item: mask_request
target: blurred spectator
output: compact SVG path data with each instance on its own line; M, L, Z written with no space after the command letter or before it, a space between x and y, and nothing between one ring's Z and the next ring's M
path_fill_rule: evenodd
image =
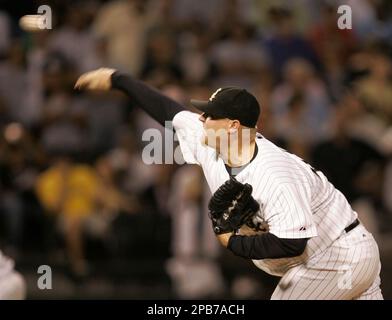
M0 140L1 155L0 156L0 221L3 226L3 239L8 250L11 250L14 255L17 255L22 246L25 233L25 227L31 220L34 215L40 215L40 208L36 205L33 191L34 187L34 182L38 174L38 172L45 159L40 146L35 143L29 133L21 124L15 123L11 123L5 127Z
M39 125L40 121L42 121L42 105L44 104L45 96L43 79L44 67L52 54L49 47L50 34L46 29L41 31L30 34L30 46L26 56L27 64L26 72L27 72L26 104L24 114L24 121L30 126L34 126Z
M293 21L293 13L288 7L282 6L272 6L269 11L269 17L271 20L273 27L270 34L265 35L264 45L272 62L273 69L279 80L281 77L284 65L292 58L301 58L306 60L313 65L316 69L319 69L320 65L316 55L311 46L302 35L298 33Z
M276 129L272 107L272 103L271 99L273 91L273 82L274 84L273 74L267 70L268 71L259 75L256 79L253 87L251 91L254 94L258 101L261 109L260 116L257 125L258 131L270 139L274 141L276 137Z
M378 14L380 21L379 27L374 36L375 37L380 40L383 41L390 46L392 46L392 6L390 1L381 1L381 2L378 8Z
M207 32L205 26L196 23L187 31L182 32L179 41L179 48L181 51L180 64L184 79L188 83L195 84L199 84L208 80L212 72L211 59L209 56L209 52L211 38Z
M77 113L82 117L86 136L86 143L88 147L88 152L94 157L98 155L104 154L116 146L117 140L116 140L119 129L123 123L126 113L127 115L126 108L119 96L115 93L107 95L98 92L96 93L92 93L84 94L73 99L76 111L71 111Z
M67 255L71 272L77 276L84 276L88 273L88 268L85 256L82 239L83 229L83 225L87 218L95 213L95 201L97 194L99 184L96 171L91 166L82 164L74 163L67 157L57 157L53 162L52 166L42 173L41 173L36 182L36 191L39 199L48 214L52 215L60 223L60 227L64 233Z
M220 251L213 234L205 207L205 201L210 195L205 196L203 189L206 190L202 178L202 172L199 167L193 166L186 166L179 169L175 174L173 178L173 187L171 191L169 200L173 218L172 223L173 227L172 246L173 256L167 263L167 269L174 283L174 288L179 298L184 299L197 299L217 296L224 290L221 272L215 261L214 261Z
M385 178L383 199L386 207L389 211L390 212L392 212L392 197L390 196L392 192L392 163L389 159L389 161L386 167L385 174Z
M96 55L95 45L95 40L89 27L90 21L89 11L88 8L89 2L78 2L66 9L66 18L64 24L52 34L49 45L52 51L60 52L73 64L79 73L87 71L92 68L98 67L98 63Z
M304 112L306 112L306 106L304 96L302 93L294 93L288 103L288 110L279 121L279 126L276 130L277 139L286 149L304 159L308 159L309 136L312 134L309 127L303 125Z
M102 214L112 215L117 213L121 211L130 212L135 211L135 198L131 202L132 196L126 196L119 188L117 184L115 172L109 157L103 157L97 160L96 166L96 170L98 174L99 178L99 186L97 192L96 199L98 207Z
M233 25L232 25L228 39L218 42L211 47L211 59L216 68L217 76L216 82L218 87L227 86L238 86L248 88L252 86L252 77L263 71L268 63L267 58L261 47L256 43L254 36L254 31L252 27L248 25L238 23Z
M372 113L381 120L385 122L386 125L392 125L392 63L390 57L383 52L376 52L371 55L370 66L369 64L370 71L369 75L360 80L357 87L358 93L364 104L367 111Z
M68 60L62 55L58 53L54 53L48 57L44 68L43 81L46 98L44 105L42 107L43 126L41 129L41 142L47 152L51 154L58 152L81 155L82 151L87 151L88 138L86 124L86 106L84 102L71 94L71 82L73 69Z
M390 217L382 199L384 172L386 161L385 156L378 151L375 147L356 137L351 136L350 131L350 122L355 118L358 113L358 101L349 90L341 101L336 111L333 124L333 134L331 138L316 145L312 150L311 162L315 167L323 172L334 185L345 195L349 202L353 203L361 199L366 199L373 207L377 215L374 219L378 222L377 231L385 231L389 229L386 226L390 224Z
M5 54L8 50L11 38L10 21L8 16L6 12L0 11L0 58L5 55Z
M309 39L315 52L317 53L319 59L323 66L326 76L327 83L330 89L332 96L336 98L340 96L342 90L342 86L344 78L344 67L350 54L353 50L356 44L356 40L351 29L338 29L337 22L339 17L337 13L337 7L328 4L325 4L322 9L321 21L313 27L309 33Z
M181 25L185 25L189 22L198 22L204 25L208 28L218 29L226 26L228 19L233 22L249 22L251 18L252 14L251 0L200 0L196 2L192 0L172 0L173 4L174 17Z
M271 22L269 18L269 9L274 6L276 7L278 6L288 8L293 12L293 19L295 25L301 33L305 33L316 21L319 21L320 11L321 4L325 1L301 0L292 1L290 0L253 0L253 7L254 7L252 11L253 21L255 21L263 34L265 30L268 34L271 27Z
M336 7L326 4L322 9L322 13L321 20L313 27L309 33L310 40L313 46L313 48L317 54L320 60L324 65L330 61L328 59L331 54L337 59L340 65L345 63L349 55L355 47L356 43L355 37L351 29L339 29L337 25L338 16Z
M178 63L178 58L177 45L173 34L170 30L156 29L149 34L147 42L147 47L145 60L143 68L141 72L141 77L149 81L155 86L160 86L164 84L181 80L183 76L182 71Z
M377 15L377 7L382 1L366 0L339 0L340 5L349 5L352 9L352 20L353 30L358 38L359 37L363 41L369 40L374 34L379 26L379 23Z
M111 162L109 156L103 156L97 160L95 167L98 180L95 197L95 211L86 220L84 227L84 231L95 238L108 242L108 238L110 234L110 228L112 223L120 213L134 213L140 210L137 200L133 195L126 194L121 190L118 182L118 178L116 174L115 168Z
M231 32L233 26L240 25L253 25L252 6L252 0L226 0L224 1L220 0L220 5L216 8L212 8L214 11L210 12L210 16L212 12L213 14L210 18L210 23L206 26L208 26L213 37L214 38L218 39L227 37ZM210 1L210 7L214 3ZM227 21L231 21L228 25Z
M356 82L362 78L368 75L370 67L371 57L371 51L368 46L364 47L361 47L356 50L349 56L345 70L344 84L347 86L352 86Z
M302 138L305 145L311 144L323 138L327 132L330 103L324 83L317 77L313 68L306 60L296 58L289 61L284 68L284 81L275 88L272 97L272 111L275 117L276 130L286 135L286 139L291 136L283 132L287 129L288 119L284 116L289 114L289 109L291 106L291 116L295 116L289 121L294 121L293 125L297 131L301 129L302 133L298 139ZM296 94L301 98L290 105L290 101Z
M202 172L199 167L191 166L189 168L186 166L177 170L173 178L173 186L170 192L169 204L173 213L173 238L172 243L174 255L179 258L189 259L201 257L216 257L220 251L219 248L213 240L213 235L207 216L205 205L209 198L208 192L204 192L205 189Z
M138 76L141 70L145 56L146 38L146 32L158 21L159 13L159 2L155 0L143 1L145 0L119 0L117 1L109 2L100 8L94 22L94 30L97 35L106 39L108 47L108 54L111 65Z
M19 121L23 120L24 107L25 101L25 95L21 94L21 92L25 92L27 87L27 79L25 69L25 57L21 42L17 40L15 40L10 44L6 59L4 61L0 61L0 97L5 103L9 117L14 121Z
M391 119L391 91L390 87L391 83L391 63L390 58L378 49L367 49L366 51L355 56L353 60L353 65L357 64L362 66L354 77L353 86L362 106L361 110L350 123L350 130L352 134L372 144L384 153L391 154L392 150L392 143L390 133Z
M119 132L118 140L115 148L112 149L108 155L111 165L116 172L116 175L118 179L118 184L122 190L123 190L128 194L132 194L136 195L140 194L145 190L153 183L155 175L155 170L148 165L144 163L140 155L136 139L135 134L126 128L122 128Z

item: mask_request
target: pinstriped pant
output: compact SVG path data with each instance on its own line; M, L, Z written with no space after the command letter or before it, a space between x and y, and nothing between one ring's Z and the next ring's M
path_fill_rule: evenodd
M295 267L289 270L281 279L271 298L273 300L279 299L286 300L354 300L359 299L378 300L383 299L380 287L380 273L381 265L379 255L378 247L372 235L361 225L347 233L345 233L338 239L326 250L320 254L310 259L307 263Z

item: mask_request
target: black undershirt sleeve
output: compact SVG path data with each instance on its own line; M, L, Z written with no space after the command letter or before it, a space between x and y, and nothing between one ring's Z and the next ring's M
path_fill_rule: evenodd
M268 259L294 257L300 255L304 252L308 238L294 239L285 239L279 238L273 234L269 233L263 233L263 234L251 236L247 236L235 235L231 236L228 245L228 249L232 251L235 255L251 259Z
M178 112L186 110L185 108L173 100L165 96L158 91L150 87L141 81L132 78L132 77L122 73L114 72L111 77L112 88L121 90L123 92L134 102L163 126L164 126L165 121L171 121Z

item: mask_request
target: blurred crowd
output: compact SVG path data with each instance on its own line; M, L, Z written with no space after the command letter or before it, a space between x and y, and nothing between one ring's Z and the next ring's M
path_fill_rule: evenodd
M43 1L1 1L0 13L0 248L19 262L28 253L45 258L63 257L71 277L77 281L90 275L98 261L122 258L126 261L155 258L170 278L175 296L183 298L218 297L229 291L238 298L255 296L254 282L245 276L230 281L231 291L227 289L227 276L217 261L225 257L212 232L206 211L209 192L199 167L171 165L148 165L142 162L141 153L145 144L141 138L144 130L152 127L163 130L131 101L118 92L88 93L73 90L73 84L81 73L103 66L119 69L145 81L186 106L190 98L205 99L219 87L230 85L245 87L257 96L262 108L258 129L264 136L323 171L334 185L345 194L365 224L376 236L385 239L392 231L392 2L387 0L284 1L262 0L98 0L76 1L47 0ZM35 14L40 4L50 5L53 16L53 29L28 32L20 29L18 22L22 14ZM337 7L341 4L352 5L352 29L337 29ZM240 270L254 267L239 265Z

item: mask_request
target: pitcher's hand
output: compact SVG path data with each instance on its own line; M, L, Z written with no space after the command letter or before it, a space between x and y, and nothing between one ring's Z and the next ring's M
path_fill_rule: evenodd
M75 84L74 88L80 90L84 89L91 90L101 90L106 91L111 89L111 75L117 70L109 68L99 68L99 69L82 74L78 79Z

